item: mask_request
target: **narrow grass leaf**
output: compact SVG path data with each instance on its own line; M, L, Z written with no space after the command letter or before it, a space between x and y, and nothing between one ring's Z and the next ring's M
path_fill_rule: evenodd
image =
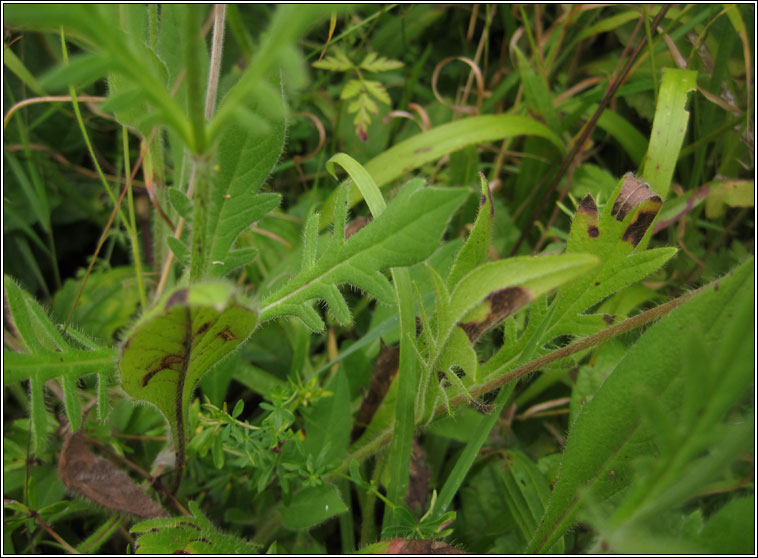
M563 142L548 127L533 119L516 115L488 115L467 118L439 126L398 143L364 164L364 168L373 178L378 187L382 188L394 180L427 163L438 159L447 154L460 150L468 145L484 143L521 135L532 135L545 138L560 150L564 149ZM331 195L322 208L322 229L329 225L334 217L336 193ZM361 200L360 192L352 191L349 201L349 207L353 206Z

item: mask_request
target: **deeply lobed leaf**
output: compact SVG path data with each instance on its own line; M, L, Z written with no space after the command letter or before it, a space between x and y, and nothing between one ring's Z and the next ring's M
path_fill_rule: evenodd
M391 304L394 299L393 289L380 271L391 267L411 265L425 259L439 246L439 239L453 213L460 205L467 194L461 189L422 188L419 182L414 181L403 188L382 214L343 243L344 231L335 231L329 250L312 265L303 269L284 286L265 298L261 304L261 321L280 315L294 314L307 302L317 298L325 300L335 314L344 319L343 302L335 286L347 283L364 290L382 302ZM343 188L339 205L346 212L347 191ZM320 322L318 330L324 327ZM346 221L342 217L338 222Z

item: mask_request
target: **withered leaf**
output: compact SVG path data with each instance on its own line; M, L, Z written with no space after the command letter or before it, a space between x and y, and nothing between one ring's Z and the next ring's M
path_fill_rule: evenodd
M371 421L390 387L394 377L397 373L399 364L399 346L386 347L383 343L377 358L369 389L356 416L355 425L351 433L351 442L357 440Z
M413 442L413 452L411 458L409 472L410 475L408 488L406 496L406 502L410 509L417 512L425 509L429 491L429 484L431 472L430 468L426 461L426 455L424 450L415 436Z
M155 502L124 472L108 461L94 454L89 448L80 433L66 435L58 463L59 476L65 486L74 492L106 508L142 518L168 517L166 512Z
M614 202L611 214L619 221L623 221L631 212L635 211L636 215L623 233L622 240L630 243L636 247L642 239L662 206L662 198L652 191L647 183L642 181L631 173L627 173L618 196Z

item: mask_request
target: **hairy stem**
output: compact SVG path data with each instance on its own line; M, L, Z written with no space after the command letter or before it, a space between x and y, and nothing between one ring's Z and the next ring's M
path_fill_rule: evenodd
M600 344L619 335L647 324L664 316L702 292L714 286L717 281L711 283L637 315L598 333L572 343L525 364L488 382L470 388L470 394L475 397L485 394L531 373L552 363L589 348ZM347 456L341 465L324 478L328 479L346 471L353 459L360 461L376 453L392 439L392 429L387 429L368 444ZM466 394L459 394L449 400L449 407L453 408L469 403L470 399ZM448 409L444 404L439 406L434 410L433 418L448 414Z

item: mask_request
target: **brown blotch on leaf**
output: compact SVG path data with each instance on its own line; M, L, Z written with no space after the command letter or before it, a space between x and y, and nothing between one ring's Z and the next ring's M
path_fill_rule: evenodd
M640 211L635 219L629 225L622 236L622 240L630 243L636 247L642 239L662 206L661 197L655 196L655 198L648 201L645 209Z
M166 310L170 309L173 305L184 303L187 301L188 289L181 289L176 292L170 296L165 305Z
M416 539L412 540L397 538L391 540L384 553L389 554L409 554L426 555L449 554L466 554L468 553L441 541L425 540L420 540Z
M366 394L356 416L355 425L351 433L351 443L358 439L370 422L384 398L398 370L399 362L399 346L387 347L382 343L375 365L368 392Z
M222 331L217 334L217 336L222 338L225 341L230 341L238 339L228 327Z
M615 315L605 314L603 316L603 320L606 324L611 325L614 323L615 319Z
M618 195L613 205L611 214L619 221L623 221L627 215L647 200L656 200L662 204L661 198L650 189L649 185L633 175L632 173L627 173L624 177L624 182Z
M428 152L432 150L432 147L428 146L424 147L418 148L415 150L414 149L414 154L419 154Z
M193 337L195 337L201 335L207 331L208 330L210 326L210 322L205 322L205 323L201 325L195 333Z
M587 231L588 235L592 238L597 238L599 235L599 230L597 226L592 225L588 227Z
M86 444L82 434L70 434L65 438L58 463L58 473L61 480L68 489L106 508L141 518L167 517L166 512L155 502L123 471L110 462L94 454Z
M345 239L348 239L359 231L368 224L372 220L366 216L360 216L353 220L346 226L345 231Z
M178 364L180 368L184 363L185 357L178 354L170 354L164 356L156 368L149 370L147 374L144 375L141 381L142 387L146 387L150 380L159 372L166 369L179 371L172 367Z
M479 321L466 322L462 322L458 324L464 331L469 339L472 343L476 341L487 331L528 303L532 299L527 290L520 287L506 287L506 288L496 291L487 296L485 300L488 302L490 308L485 318Z
M581 201L579 205L579 210L584 212L591 213L597 213L598 209L594 199L591 194L587 194Z

